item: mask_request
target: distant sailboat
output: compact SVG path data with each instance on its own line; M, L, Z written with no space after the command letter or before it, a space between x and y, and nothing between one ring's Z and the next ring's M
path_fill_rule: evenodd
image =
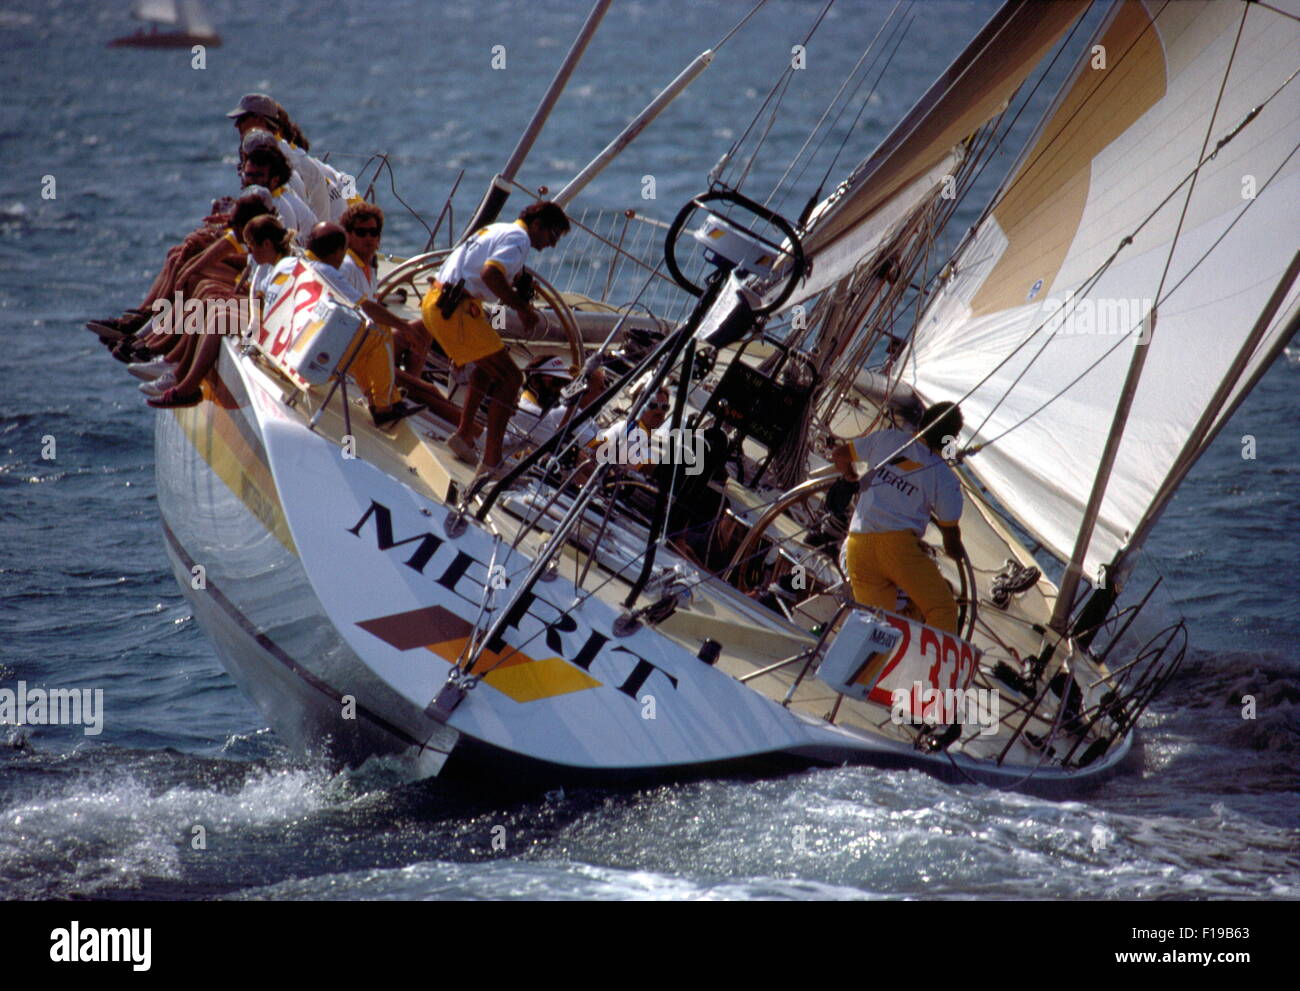
M132 16L149 24L149 28L142 28L135 33L115 39L109 43L109 47L181 48L199 44L219 47L222 41L196 0L135 0L132 6ZM173 29L160 31L160 26Z

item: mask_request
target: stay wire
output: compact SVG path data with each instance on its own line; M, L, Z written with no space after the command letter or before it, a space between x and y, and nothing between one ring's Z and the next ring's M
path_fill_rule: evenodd
M821 134L818 144L796 178L795 185L801 179L811 161L819 152L828 134L837 124L843 112L856 96L866 77L866 72L859 79L848 99L840 108L827 131L823 133L822 127L849 85L855 78L886 28L892 21L903 0L896 0L895 5L879 27L875 35L854 66L789 164L764 204L770 207L772 199L780 189L815 137ZM788 189L776 206L778 210L788 194Z
M1084 285L1091 287L1117 258L1122 251L1132 243L1134 239L1164 208L1177 194L1180 189L1186 184L1210 161L1217 155L1219 150L1232 140L1250 123L1258 117L1259 113L1281 93L1283 89L1293 81L1300 69L1298 68L1258 106L1251 109L1235 127L1216 143L1213 152L1197 163L1142 220L1133 230L1122 238L1119 244L1109 257L1084 281ZM985 384L1018 353L1030 343L1055 317L1049 315L1022 341L991 369L983 378L968 389L957 402L965 401ZM1251 200L1228 228L1228 231L1252 205L1255 201ZM1131 328L1129 334L1122 336L1114 347L1118 347L1132 332ZM1071 303L1075 303L1084 297L1082 293L1071 298ZM1041 409L1058 397L1062 392L1048 400ZM1112 348L1097 361L1104 359L1115 348ZM1222 235L1216 240L1215 246L1222 240ZM977 447L981 450L989 441ZM1006 398L1005 394L999 401L999 405ZM1292 152L1287 156L1288 161L1294 151L1294 147ZM1204 254L1197 265L1204 261ZM1269 182L1277 175L1276 170ZM1017 379L1022 377L1026 368ZM1053 331L1049 338L1057 333ZM1095 362L1088 370L1096 366Z
M911 14L902 24L901 29L897 33L893 46L884 65L859 109L840 144L819 185L819 189L824 187L840 157L848 143L879 84L888 70L902 42L915 19L915 15Z
M754 7L721 38L713 47L713 51L718 51L769 1L767 0L758 0Z
M1137 327L1133 327L1112 346L1062 389L1029 414L989 440L978 446L980 450L1000 440L1013 430L1027 422L1071 389L1131 337ZM1168 300L1205 261L1246 213L1259 199L1255 198L1249 201L1195 263L1163 297L1156 300L1155 307ZM1266 189L1300 148L1299 141L1260 189L1260 193Z
M792 62L781 74L776 81L744 131L723 157L722 163L729 163L743 145L773 99L784 84L788 85L788 78L795 71ZM836 0L828 0L804 38L802 43L805 47ZM738 191L740 184L736 183L731 187ZM749 164L752 165L753 155Z

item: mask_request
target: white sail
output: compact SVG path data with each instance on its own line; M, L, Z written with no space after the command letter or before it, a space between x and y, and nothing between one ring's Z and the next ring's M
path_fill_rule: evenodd
M803 244L813 266L810 274L786 303L789 307L827 288L852 271L851 259L868 259L912 209L936 196L944 179L960 160L960 144L1003 110L1018 87L1087 7L1085 0L1054 0L1050 3L1027 0L1008 0L874 151L835 192L815 209Z
M132 6L132 15L138 19L164 25L177 25L180 21L176 0L135 0Z
M178 0L178 7L181 19L181 27L186 33L198 36L210 36L216 34L213 26L202 10L198 0Z
M1263 6L1240 3L1145 3L1127 0L1113 10L1099 36L1104 63L1091 51L1001 197L955 261L955 271L920 320L903 376L925 400L960 400L976 442L993 442L967 462L979 478L1047 548L1065 560L1075 548L1143 321L1160 298L1146 357L1082 565L1095 576L1157 507L1154 501L1291 260L1300 230L1300 81L1285 85L1300 61L1300 22ZM1221 420L1278 346L1300 307L1300 289L1293 285L1215 412ZM1199 162L1261 105L1260 112L1190 179ZM1300 0L1279 0L1277 7L1300 14Z

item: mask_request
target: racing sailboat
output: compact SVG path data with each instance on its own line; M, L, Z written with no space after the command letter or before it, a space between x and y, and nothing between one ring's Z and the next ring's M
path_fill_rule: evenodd
M506 329L516 356L558 355L571 364L570 418L551 438L521 437L503 475L476 474L445 446L452 426L427 413L379 431L348 392L347 355L362 319L305 268L266 300L266 316L242 342L227 342L199 406L161 412L155 428L159 503L168 553L181 588L230 673L288 742L350 762L400 753L425 774L461 772L478 780L602 780L813 762L920 768L942 776L1017 787L1072 788L1116 770L1131 750L1137 721L1187 650L1183 624L1136 638L1134 621L1150 595L1119 598L1138 548L1188 470L1294 332L1300 305L1295 137L1300 131L1297 4L1122 2L1110 7L1023 154L954 254L929 272L935 236L1006 131L1006 110L1035 67L1080 25L1087 2L1005 4L889 135L832 193L790 219L728 182L729 155L670 225L620 213L599 222L571 208L582 182L558 194L580 227L560 259L532 274L550 333ZM826 440L891 425L915 432L918 407L944 398L962 404L968 429L946 455L962 475L964 561L938 560L963 605L957 633L926 627L901 601L897 612L856 607L837 556L848 502L826 471ZM634 422L661 386L673 395L671 455L653 472L583 455L579 428L588 420ZM446 253L432 251L387 267L379 295L416 301ZM514 182L515 155L470 226L490 220ZM618 272L634 272L641 287L633 306L614 291ZM581 410L576 399L599 368L610 385ZM1064 566L1060 587L1047 578L1028 545ZM448 368L427 372L454 388Z
M131 9L132 16L148 25L134 33L117 38L109 43L109 47L185 48L197 45L220 47L222 40L202 9L199 0L135 0Z

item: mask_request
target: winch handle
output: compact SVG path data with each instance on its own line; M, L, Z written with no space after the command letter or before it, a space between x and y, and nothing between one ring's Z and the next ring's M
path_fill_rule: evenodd
M715 190L695 196L683 206L670 226L665 240L665 262L670 274L680 287L697 297L702 296L705 290L691 282L682 271L676 260L676 244L683 228L696 209L707 209L706 204L719 201L734 203L780 229L792 247L788 250L729 218L725 218L728 223L773 249L778 253L791 255L793 262L792 268L781 291L773 302L754 310L755 315L764 316L778 309L789 297L806 270L806 258L802 244L793 226L779 214L733 190Z

